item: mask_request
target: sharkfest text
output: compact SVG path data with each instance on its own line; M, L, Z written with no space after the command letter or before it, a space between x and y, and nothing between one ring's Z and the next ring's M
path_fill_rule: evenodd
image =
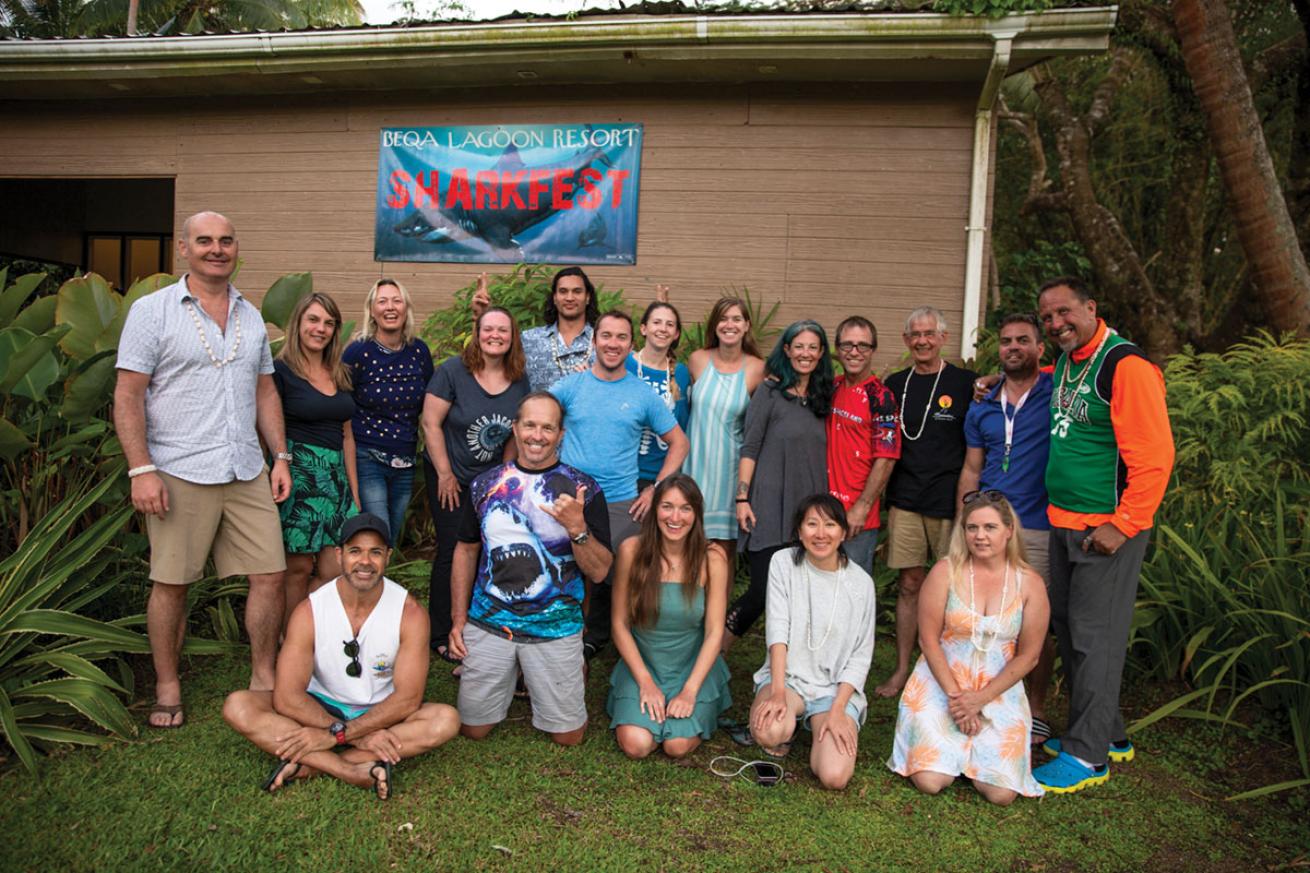
M389 209L430 206L438 208L489 209L537 209L548 200L552 210L596 210L604 207L604 182L610 182L610 207L617 208L623 204L630 171L614 169L601 170L594 167L471 171L467 168L433 169L412 174L405 170L392 170L388 180L390 190L384 201ZM546 130L490 128L439 131L440 137L431 128L382 130L383 148L440 149L514 149L540 147L583 148L631 147L641 132L636 128L585 128L569 127Z

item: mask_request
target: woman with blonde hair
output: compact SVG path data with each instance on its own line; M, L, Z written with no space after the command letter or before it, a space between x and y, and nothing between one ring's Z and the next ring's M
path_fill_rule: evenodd
M354 341L343 353L343 359L351 369L357 413L353 421L361 508L383 519L389 527L392 547L398 544L412 490L419 423L425 391L434 369L429 348L416 334L412 303L408 291L394 279L382 278L375 283L366 296L363 319Z
M460 522L470 497L469 487L473 479L503 462L512 443L511 430L520 401L530 392L519 329L510 311L494 306L484 310L476 319L473 334L461 354L447 359L436 370L427 388L422 415L426 459L425 482L436 535L436 550L431 569L429 605L432 649L443 659L454 664L460 661L449 653L447 640L452 624L450 576Z
M291 495L279 506L287 564L285 617L317 585L336 576L342 571L334 553L343 521L358 511L358 485L356 473L354 437L350 423L356 408L351 392L351 375L342 361L341 314L336 302L327 294L311 293L301 298L292 310L283 344L274 363L273 379L282 402L292 481Z
M680 313L674 306L658 296L661 292L667 296L667 288L657 284L657 300L648 305L640 320L640 331L645 342L639 351L634 350L627 360L627 370L650 386L673 414L679 426L685 429L688 425L690 377L687 366L678 361L677 352L682 330ZM638 492L643 491L657 481L669 447L647 426L642 432L638 454Z
M659 747L668 757L683 758L714 733L719 715L730 707L729 672L719 652L730 579L727 557L718 545L707 543L703 527L703 500L697 484L687 475L673 474L655 486L651 511L644 517L639 535L626 540L618 547L611 611L613 640L621 656L612 673L607 707L620 749L632 759L643 758Z
M990 490L964 494L961 512L953 530L948 556L933 566L920 592L918 607L920 658L902 692L889 767L924 793L936 794L964 775L989 802L1006 806L1018 796L1040 797L1044 790L1032 777L1030 757L1031 715L1021 680L1037 663L1049 627L1049 605L1042 579L1026 562L1015 511L1000 491Z

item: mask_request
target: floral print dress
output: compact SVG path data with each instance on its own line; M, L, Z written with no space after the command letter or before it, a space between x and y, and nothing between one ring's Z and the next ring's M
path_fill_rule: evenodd
M886 765L905 778L917 772L930 771L960 776L1015 791L1031 798L1045 793L1031 774L1030 747L1031 713L1021 680L983 708L982 730L973 738L959 731L949 713L947 697L931 671L926 659L921 655L900 699L892 754ZM962 690L979 690L986 686L1014 656L1022 623L1022 595L1018 595L996 615L978 615L950 587L940 643L955 681ZM1022 591L1022 572L1017 587Z

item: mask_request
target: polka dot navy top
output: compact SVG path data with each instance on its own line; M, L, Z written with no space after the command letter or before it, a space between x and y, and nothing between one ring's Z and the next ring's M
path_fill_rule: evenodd
M372 339L362 339L349 344L341 358L352 370L353 392L357 410L352 420L352 428L358 449L378 449L388 453L412 458L415 454L421 413L426 387L434 369L429 347L418 338L397 352L388 349Z

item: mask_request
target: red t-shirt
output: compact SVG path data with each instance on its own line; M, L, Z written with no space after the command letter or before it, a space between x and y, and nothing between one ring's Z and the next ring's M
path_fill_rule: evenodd
M901 441L898 405L892 392L873 374L857 385L846 385L845 375L837 376L831 412L827 418L827 463L830 492L841 501L844 508L849 509L863 490L876 458L900 459ZM864 529L876 529L879 525L879 506L876 501L868 514Z

